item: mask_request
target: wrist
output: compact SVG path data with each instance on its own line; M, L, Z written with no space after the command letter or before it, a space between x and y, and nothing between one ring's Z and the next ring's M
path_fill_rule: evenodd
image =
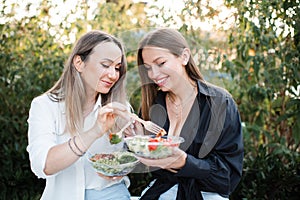
M184 167L186 163L187 155L185 152L183 152L181 158L181 165L177 168L180 169Z
M103 134L103 130L101 126L97 123L96 123L93 128L91 128L88 132L89 137L94 140L95 140L103 136L104 132Z

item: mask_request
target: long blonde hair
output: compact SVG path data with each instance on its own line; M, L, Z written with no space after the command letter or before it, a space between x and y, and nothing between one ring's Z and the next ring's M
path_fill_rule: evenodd
M189 48L188 44L184 37L176 30L168 28L160 28L146 34L139 44L137 58L139 73L141 79L142 85L142 102L141 106L142 116L144 119L149 120L149 110L153 103L157 95L157 90L158 90L157 86L148 76L147 70L145 69L142 54L143 49L147 46L151 46L166 49L170 52L177 57L180 56L185 48ZM195 81L198 80L203 80L203 77L195 63L191 55L185 68L187 74L190 79Z
M83 35L76 43L65 65L62 75L52 88L46 92L51 100L57 102L65 101L66 123L66 130L71 134L80 133L83 129L83 124L84 120L83 113L83 107L85 103L86 99L86 90L79 72L75 68L73 62L74 56L79 55L83 61L88 60L90 54L92 54L94 47L103 42L113 42L121 49L122 55L119 80L117 82L111 89L107 94L100 94L96 95L96 100L101 95L101 104L104 105L109 102L111 102L113 96L113 100L125 104L126 102L125 80L125 76L127 68L126 58L124 51L123 46L119 40L113 36L107 33L97 30L93 30Z

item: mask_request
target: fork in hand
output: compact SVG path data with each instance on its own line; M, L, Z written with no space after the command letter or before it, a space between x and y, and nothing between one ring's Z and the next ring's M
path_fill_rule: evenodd
M158 136L162 136L166 134L165 130L156 124L151 121L146 121L140 118L136 115L132 113L130 113L130 117L131 117L135 120L143 124L145 129L148 130L148 131L153 133Z
M118 132L114 133L121 138L124 131L128 126L129 128L129 125L133 122L129 121L126 125L125 124L123 128L121 128Z

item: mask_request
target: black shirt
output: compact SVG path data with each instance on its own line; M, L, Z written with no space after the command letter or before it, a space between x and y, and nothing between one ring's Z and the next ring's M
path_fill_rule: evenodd
M158 199L159 195L170 189L173 185L178 184L178 188L177 199L202 199L200 191L213 192L218 193L222 196L227 197L232 193L241 179L243 162L243 144L241 122L239 113L236 104L230 94L223 89L201 81L197 81L198 93L190 112L184 124L180 134L185 140L179 147L187 153L186 163L176 174L163 169L153 172L154 179L157 179L154 185L143 195L142 199ZM164 128L168 133L169 125L169 120L166 109L165 92L159 91L155 103L151 108L151 120Z

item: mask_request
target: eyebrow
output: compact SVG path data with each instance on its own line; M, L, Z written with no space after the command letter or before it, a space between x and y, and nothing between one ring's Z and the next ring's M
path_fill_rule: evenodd
M103 58L101 61L101 62L106 61L113 63L119 58L116 58L115 61L108 58ZM121 64L122 63L122 59L121 61L116 64Z

